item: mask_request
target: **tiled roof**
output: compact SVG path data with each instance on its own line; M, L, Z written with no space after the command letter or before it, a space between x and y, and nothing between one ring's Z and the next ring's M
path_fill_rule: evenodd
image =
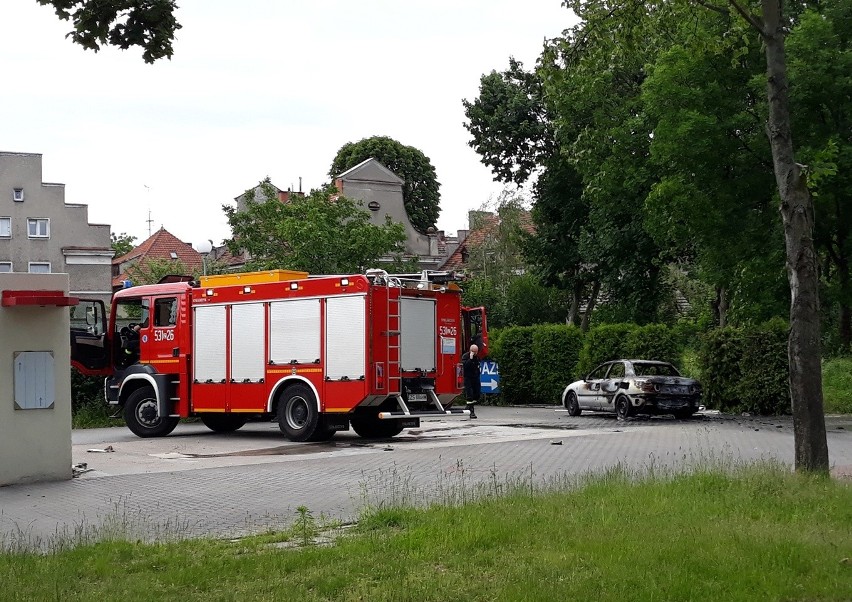
M463 260L463 254L470 251L468 248L473 249L483 244L486 240L488 236L495 232L500 223L500 217L496 214L488 214L483 217L483 223L478 227L468 233L467 237L459 241L459 245L455 250L438 269L446 271L459 270L464 269L465 263ZM530 233L536 231L529 212L524 211L519 214L519 224L521 228Z
M202 269L202 255L189 244L181 241L162 227L146 240L126 254L112 260L113 266L119 266L120 273L112 279L113 287L122 287L122 281L127 279L127 272L121 269L126 264L141 265L150 260L171 260L176 258L172 256L173 252L177 258L187 269L193 271Z

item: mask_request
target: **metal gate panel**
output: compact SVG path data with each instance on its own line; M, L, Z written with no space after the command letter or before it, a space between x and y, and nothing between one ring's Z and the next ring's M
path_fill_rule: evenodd
M303 363L313 363L321 358L320 299L303 299L270 303L270 361L276 364Z
M236 382L259 382L264 378L265 372L264 334L265 330L265 309L263 303L233 305L231 309L231 379Z
M365 296L353 296L351 297L334 297L326 299L326 377L332 380L339 380L344 377L355 380L366 376L366 341Z
M195 308L193 358L195 380L199 382L225 382L226 376L226 306L202 306Z
M400 342L401 348L401 370L419 370L434 371L436 367L436 303L434 299L401 297L400 302L401 328Z

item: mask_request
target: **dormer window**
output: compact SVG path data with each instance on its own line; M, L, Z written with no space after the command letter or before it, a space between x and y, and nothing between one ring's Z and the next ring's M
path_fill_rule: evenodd
M16 202L23 202L24 200L24 192L23 188L14 188L13 191L13 200Z
M178 256L176 252L172 251L170 254L171 259L174 260L178 259Z

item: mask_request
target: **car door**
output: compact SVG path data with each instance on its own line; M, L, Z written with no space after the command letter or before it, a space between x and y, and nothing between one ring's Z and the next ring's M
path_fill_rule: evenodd
M618 361L611 364L605 378L601 382L599 400L599 409L609 411L614 411L614 399L620 389L620 385L624 381L625 373L625 367L623 362Z
M598 410L601 406L601 397L600 392L601 384L611 364L607 363L596 368L584 379L583 383L578 392L578 399L581 409L594 410Z

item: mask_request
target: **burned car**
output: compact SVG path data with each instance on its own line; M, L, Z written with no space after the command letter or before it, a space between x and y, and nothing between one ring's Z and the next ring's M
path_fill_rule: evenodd
M642 360L617 360L604 363L593 370L585 379L568 384L562 395L562 404L571 416L579 416L583 410L613 412L622 420L636 414L672 414L678 418L688 418L698 411L701 397L701 387L698 381L682 376L672 364L666 362Z

